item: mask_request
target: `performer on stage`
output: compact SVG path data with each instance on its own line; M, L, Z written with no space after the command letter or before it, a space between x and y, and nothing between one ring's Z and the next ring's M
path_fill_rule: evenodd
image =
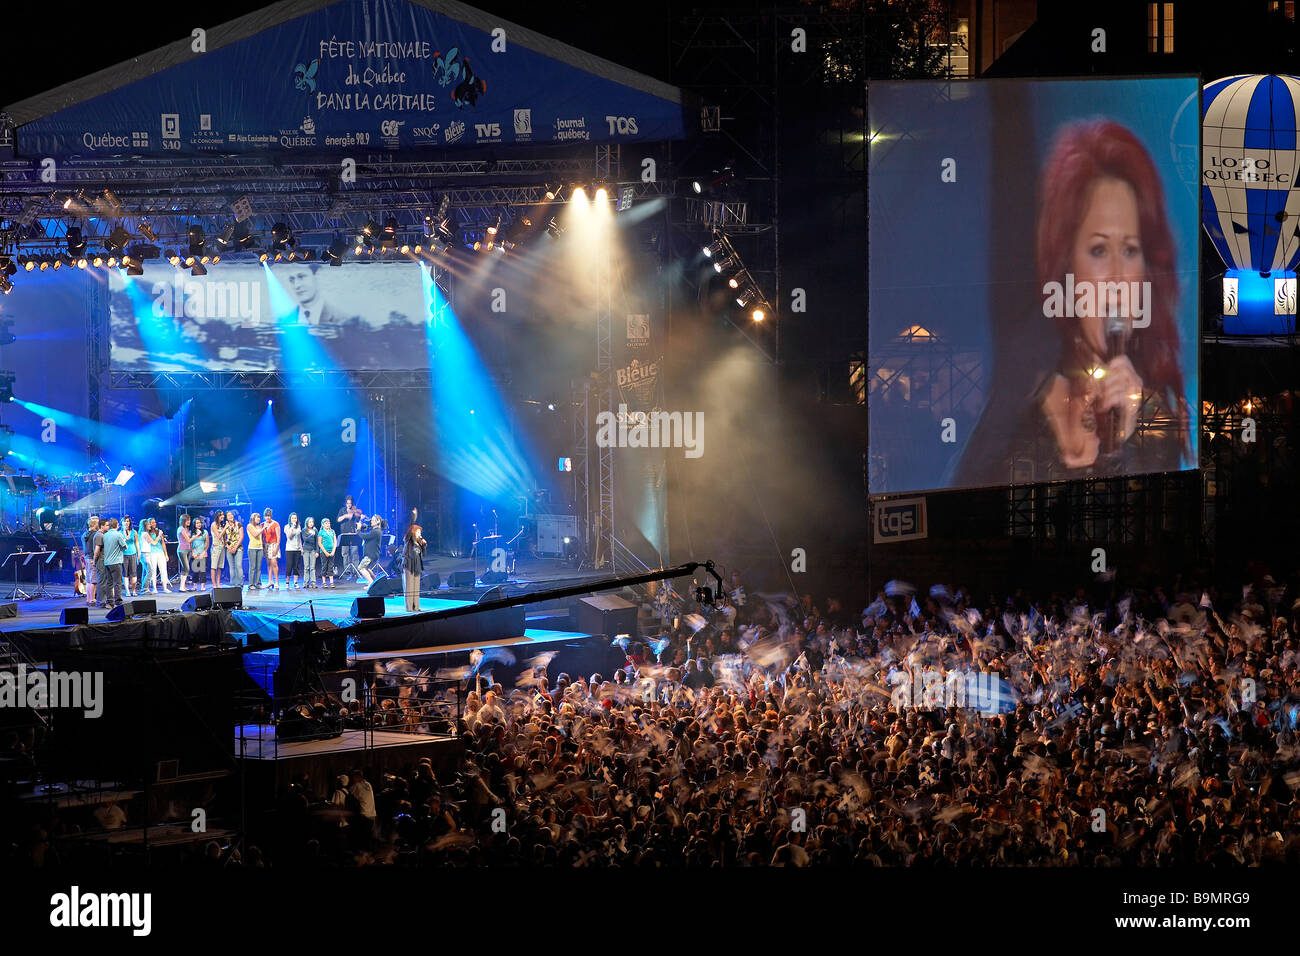
M249 588L253 590L261 589L261 580L262 564L264 553L263 534L264 530L259 513L253 512L245 530L248 536L248 576Z
M318 536L321 568L320 572L322 587L333 588L335 584L334 557L338 547L337 537L330 524L330 519L322 518L321 529Z
M194 587L196 591L206 587L208 575L207 569L208 553L210 541L203 517L196 517L193 521L193 531L190 542L191 546L190 568L193 575Z
M359 523L363 520L364 516L360 508L356 506L353 496L350 494L345 497L345 502L337 518L337 535L349 535L356 534L360 529ZM359 566L359 546L355 544L350 544L344 547L343 560L344 570L349 566L355 567ZM356 541L353 537L350 541Z
M123 583L126 596L131 597L137 596L139 592L139 537L130 516L124 516L122 520L122 528L125 541L124 560L124 579Z
M407 611L416 612L420 611L420 585L423 568L423 557L427 544L422 535L422 527L417 523L418 511L413 509L411 515L411 524L405 533L403 558L404 586Z
M87 603L88 607L95 604L96 588L96 575L94 539L99 530L99 516L91 516L88 520L87 529L82 535L82 552L84 564Z
M284 528L286 567L286 589L297 589L305 580L303 573L303 563L302 528L299 523L299 519L297 513L290 513L288 523Z
M243 541L244 531L242 519L234 510L226 512L225 541L227 555L226 560L230 573L230 586L240 586L244 585L243 564Z
M301 536L302 555L304 564L303 580L305 588L314 590L317 586L317 568L319 553L319 533L313 517L307 517Z
M383 538L383 531L386 527L386 522L378 515L374 515L371 519L369 528L361 533L360 537L364 548L364 556L358 568L358 574L364 581L367 587L374 582L375 576L372 569L378 566Z
M188 591L187 582L190 572L192 525L192 520L190 514L182 514L180 521L180 526L178 530L178 561L180 576L178 586L178 590L182 592Z
M167 571L167 561L166 542L164 532L158 527L156 518L149 518L148 523L147 536L149 540L150 554L150 559L152 563L152 574L150 575L151 593L157 594L157 587L161 587L164 593L171 593Z
M210 528L211 549L212 588L221 587L221 569L225 566L226 560L225 536L226 518L224 511L217 510L214 514Z
M279 523L274 520L272 509L268 507L263 511L263 529L262 538L264 545L271 590L278 590L278 575L280 551L280 539L281 527Z

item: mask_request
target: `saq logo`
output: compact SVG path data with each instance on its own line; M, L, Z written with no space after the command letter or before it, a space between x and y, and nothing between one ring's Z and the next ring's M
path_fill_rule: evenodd
M878 502L875 509L874 534L875 543L887 543L905 540L915 540L927 537L927 522L926 499L922 498L895 499Z

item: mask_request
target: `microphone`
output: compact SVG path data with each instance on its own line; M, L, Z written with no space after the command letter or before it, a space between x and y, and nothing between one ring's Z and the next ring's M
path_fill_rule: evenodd
M1099 424L1100 453L1104 455L1113 453L1120 447L1127 436L1121 436L1122 420L1122 408L1111 408L1106 411ZM1124 315L1110 314L1106 321L1105 335L1109 361L1125 355L1129 322Z

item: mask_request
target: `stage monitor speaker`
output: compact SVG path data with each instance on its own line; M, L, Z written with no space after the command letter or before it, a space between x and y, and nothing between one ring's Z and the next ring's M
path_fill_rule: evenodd
M356 597L351 607L351 615L355 618L380 618L385 616L385 603L382 597L368 597Z
M502 571L486 571L481 577L481 582L485 585L492 585L504 583L508 580L508 576L506 572Z
M106 619L113 622L119 622L131 617L144 616L158 613L157 602L153 599L137 599L117 605L110 609Z
M387 576L377 579L370 585L367 591L367 596L381 598L403 594L404 588L401 578L394 576Z
M637 609L635 605L615 595L597 595L580 599L577 606L577 626L579 631L590 634L600 634L611 637L621 634L627 634L635 638L638 634L637 625Z
M420 586L422 592L428 590L438 590L442 583L440 573L433 571L422 572Z
M60 619L60 624L66 626L84 625L89 623L89 608L82 606L80 607L66 607L61 610Z
M15 603L0 604L0 619L17 617L19 613L18 605Z
M185 600L182 605L182 611L189 612L209 610L213 607L213 598L211 594L207 593L197 593Z
M475 572L472 570L451 572L448 579L448 586L451 588L459 588L474 587L475 583Z
M214 589L212 595L213 604L216 608L231 609L242 607L242 587L219 587Z

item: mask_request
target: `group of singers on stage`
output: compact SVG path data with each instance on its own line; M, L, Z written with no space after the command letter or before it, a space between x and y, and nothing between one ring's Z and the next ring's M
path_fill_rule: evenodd
M142 520L91 517L82 538L87 604L103 608L144 593L171 593L166 545L176 543L180 576L177 589L183 592L220 587L223 568L229 571L229 585L280 591L280 558L284 555L284 589L335 588L337 553L343 550L344 572L354 569L360 582L369 587L380 564L386 521L377 515L367 519L349 494L333 528L328 517L321 519L319 528L311 516L302 524L294 512L283 526L276 520L270 507L251 515L246 524L236 511L214 511L209 519L182 514L176 541L168 541L154 518ZM426 544L414 510L404 540L403 563L407 610L418 610L419 586ZM356 534L359 545L341 545L341 536ZM244 577L244 552L248 554L248 581ZM267 584L262 579L263 561L267 572Z

